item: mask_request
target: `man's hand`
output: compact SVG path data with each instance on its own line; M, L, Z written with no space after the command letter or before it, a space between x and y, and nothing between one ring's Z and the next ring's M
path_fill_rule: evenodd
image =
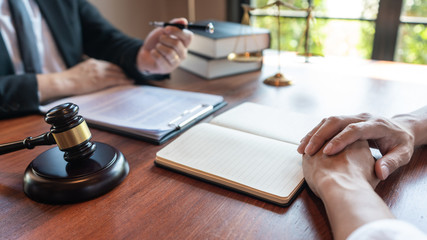
M150 32L150 33L145 40L143 45L140 50L137 57L137 63L138 69L142 72L147 72L155 74L162 74L169 73L177 67L178 67L181 61L187 57L187 48L191 41L193 33L185 29L183 30L172 26L168 26L164 28L157 28ZM187 25L188 24L187 20L183 18L174 19L170 22Z
M375 188L379 181L374 172L374 167L375 161L371 154L367 141L358 141L348 146L340 153L332 156L329 156L320 151L312 156L305 154L303 156L303 171L305 179L307 183L316 195L322 198L325 191L331 187L331 185L338 185L343 188L350 189L357 185Z
M325 119L320 123L302 139L297 151L311 155L315 154L324 145L326 141L330 140L323 150L323 154L331 155L335 154L343 150L347 146L358 140L368 140L371 147L379 149L383 157L376 162L375 171L378 177L382 180L386 179L393 171L409 162L414 150L414 134L408 125L409 119L405 117L397 117L390 119L375 117L365 113L353 116L336 116Z
M374 161L366 141L357 141L349 145L342 151L335 155L329 156L320 151L311 156L307 154L304 154L302 163L304 176L307 183L314 193L321 198L324 204L332 230L335 239L339 240L347 238L354 230L367 223L382 219L394 218L388 207L375 192L374 189L379 182L374 172Z
M37 75L37 79L40 98L40 102L43 102L47 100L57 98L74 95L78 95L97 91L109 87L121 85L131 84L134 82L127 78L120 67L111 63L104 61L92 59L89 59L65 71L56 73L46 74L41 74Z

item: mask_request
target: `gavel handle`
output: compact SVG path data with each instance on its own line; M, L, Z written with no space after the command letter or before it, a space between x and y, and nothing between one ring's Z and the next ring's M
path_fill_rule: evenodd
M21 141L12 142L10 143L0 144L0 155L20 150L25 149L32 149L36 146L45 145L49 145L56 144L55 140L50 132L48 132L34 138L32 137L28 137L25 139Z

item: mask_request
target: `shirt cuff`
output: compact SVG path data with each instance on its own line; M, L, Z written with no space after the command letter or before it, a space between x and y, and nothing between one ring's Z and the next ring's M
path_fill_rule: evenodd
M348 236L347 240L386 240L409 239L414 239L427 240L427 235L414 226L406 222L400 220L394 219L384 219L371 222L363 225L357 229Z

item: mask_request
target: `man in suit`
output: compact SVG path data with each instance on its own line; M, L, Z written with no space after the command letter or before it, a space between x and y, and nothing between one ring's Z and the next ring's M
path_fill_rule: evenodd
M144 81L148 79L159 79L168 78L167 74L179 65L180 61L186 57L186 52L192 36L191 32L181 30L171 26L163 28L154 29L144 41L131 38L119 31L103 18L96 8L85 0L0 0L0 99L0 118L8 117L37 112L40 104L48 100L71 95L83 94L118 85ZM38 73L29 73L24 70L18 47L14 24L9 6L10 1L22 1L31 19L34 30L35 39L40 56L42 71ZM187 24L187 19L173 19L173 23Z

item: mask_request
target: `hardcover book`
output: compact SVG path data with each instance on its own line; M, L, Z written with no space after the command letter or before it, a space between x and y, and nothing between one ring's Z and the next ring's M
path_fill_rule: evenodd
M192 41L188 47L189 51L210 58L226 58L231 52L239 53L260 51L270 47L270 31L267 29L259 28L232 22L212 21L206 21L200 21L195 23L202 25L205 25L212 22L215 30L213 34L211 34L202 30L194 30L194 35Z
M263 61L251 62L236 62L230 61L226 58L220 58L216 59L203 56L198 54L188 53L186 59L180 63L180 68L188 71L193 73L206 79L213 79L232 75L255 71L260 70L262 67Z

